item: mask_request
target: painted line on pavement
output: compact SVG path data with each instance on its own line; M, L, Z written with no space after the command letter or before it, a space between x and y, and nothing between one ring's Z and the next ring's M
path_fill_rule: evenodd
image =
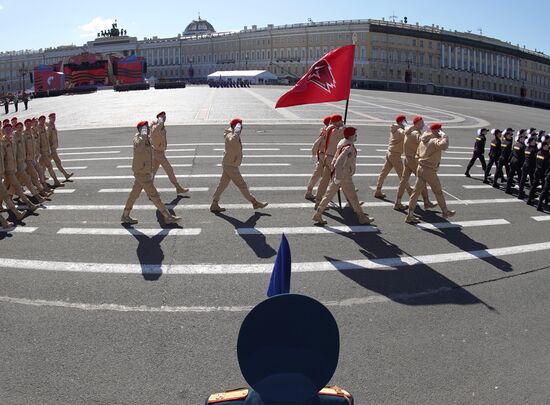
M18 226L11 229L6 229L0 228L0 234L11 233L22 233L26 234L33 233L39 228L35 227L24 227Z
M284 227L262 228L236 228L235 233L239 235L278 235L284 233L288 235L325 234L359 233L376 233L380 230L374 226L337 226L333 227L327 226L322 227L320 226L311 226L309 227Z
M71 194L75 192L77 190L75 189L69 189L61 188L57 188L56 190L55 188L54 194Z
M244 163L239 166L244 167L287 167L292 165L289 163ZM223 165L221 164L216 164L217 167L221 167Z
M160 236L196 236L201 234L202 228L187 228L183 229L177 228L151 229L138 229L129 227L127 228L122 227L120 228L62 228L56 233L60 235L95 235L110 236L114 235L127 236L147 236L151 237Z
M384 166L384 163L357 163L356 166L363 167L379 167ZM439 168L440 167L453 168L460 168L464 166L457 164L440 164Z
M171 164L172 167L191 167L194 165L190 164ZM117 165L116 168L119 169L125 169L132 168L132 165Z
M280 151L280 148L243 148L242 151ZM214 148L213 151L225 151L225 149L221 148Z
M273 269L273 263L239 264L142 264L104 263L47 261L23 259L0 258L0 268L12 269L85 273L132 274L138 275L147 274L156 274L160 273L178 275L200 275L205 274L214 275L237 274L270 274ZM345 261L341 260L329 261L293 263L292 268L292 273L308 273L337 271L384 270L388 270L419 265L450 264L458 262L532 253L539 253L550 250L550 242L537 243L511 246L481 250L414 256L393 257L369 260L365 259Z
M422 229L428 229L432 230L441 229L460 228L473 227L487 226L506 225L510 225L510 222L504 219L492 219L490 220L479 220L469 221L451 222L429 223L424 223L416 224L415 226Z
M65 170L83 170L88 169L88 166L78 166L74 167L64 167ZM55 172L56 171L61 171L56 167L54 167Z
M101 189L97 192L102 193L127 193L131 192L132 188L108 188L106 189ZM189 192L206 192L210 189L207 187L199 187L195 188L189 188ZM174 187L170 188L157 188L158 193L159 192L171 192L176 191Z
M550 215L546 215L544 216L536 216L530 217L534 220L538 222L550 221Z
M118 154L122 152L120 151L100 151L98 152L69 152L59 153L59 156L65 156L82 155L86 155L105 154Z
M166 153L171 152L194 152L197 150L194 148L190 149L168 149L167 148Z
M462 187L466 189L490 189L494 188L490 185L482 184L484 185L463 185Z

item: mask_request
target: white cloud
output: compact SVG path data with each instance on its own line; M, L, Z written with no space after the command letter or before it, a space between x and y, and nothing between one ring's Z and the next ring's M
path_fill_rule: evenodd
M105 29L110 28L114 22L114 19L104 19L101 17L96 17L86 24L79 26L79 30L83 31L80 37L87 37L96 36L98 32Z

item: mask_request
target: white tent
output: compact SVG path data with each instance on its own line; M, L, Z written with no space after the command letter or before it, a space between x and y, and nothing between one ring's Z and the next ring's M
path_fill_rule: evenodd
M245 70L243 71L218 71L208 75L207 79L210 81L215 81L219 80L226 81L231 81L235 82L239 80L251 82L249 83L254 84L258 84L272 82L276 82L278 79L278 77L270 72L265 70Z

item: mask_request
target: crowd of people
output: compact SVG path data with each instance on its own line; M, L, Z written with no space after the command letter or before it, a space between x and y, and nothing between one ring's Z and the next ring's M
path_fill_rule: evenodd
M515 134L513 128L508 128L503 131L496 129L490 130L491 138L489 153L489 161L485 163L485 153L486 137L489 131L486 127L478 130L474 146L473 154L464 176L470 177L470 171L476 161L480 160L484 175L484 183L489 184L496 188L500 188L499 182L503 183L506 194L511 194L514 186L517 182L519 188L518 199L526 199L526 186L529 185L529 192L527 196L527 204L533 205L536 198L539 186L543 186L538 197L537 211L543 211L543 204L548 205L550 186L550 138L545 131L534 128L518 130ZM491 181L490 181L492 166L495 165L496 169Z
M2 97L1 103L4 107L4 111L6 115L9 114L9 106L11 102L14 107L14 111L18 113L19 106L18 108L19 102L23 102L26 111L28 108L28 103L30 99L29 95L24 91L21 95L15 94L9 94Z
M58 147L58 137L55 123L57 114L51 113L47 119L43 115L38 118L27 119L22 123L15 117L10 120L6 118L1 124L0 153L0 203L0 211L7 212L17 221L21 221L27 214L19 210L15 204L14 198L25 205L28 211L34 211L53 194L55 188L65 186L59 180L52 165L52 160L67 181L74 173L68 173L63 167L57 151ZM0 226L3 231L14 229L14 223L9 221L0 214ZM46 169L54 183L50 184L46 175ZM26 189L31 196L25 194ZM4 204L8 208L4 210Z

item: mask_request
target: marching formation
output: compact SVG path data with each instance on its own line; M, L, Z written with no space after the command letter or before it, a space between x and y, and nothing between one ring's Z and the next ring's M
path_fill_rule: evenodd
M3 206L4 202L8 210L18 222L25 217L25 213L18 210L13 199L18 198L20 202L24 203L29 211L34 211L53 194L54 188L64 186L57 177L52 165L52 159L67 181L73 174L65 170L57 153L59 143L55 124L56 118L55 113L51 113L47 122L45 116L26 120L22 123L15 117L10 120L3 120L1 128L0 153L0 209L6 211ZM0 214L0 227L4 230L10 230L15 226ZM47 182L46 169L55 184L51 185ZM25 194L25 188L32 196L30 197Z
M488 129L483 128L478 130L477 136L475 140L473 155L467 167L465 176L470 178L470 171L478 158L484 172L484 183L489 184L496 188L500 188L499 181L504 185L504 189L507 194L511 194L514 185L518 183L518 199L524 199L526 195L526 187L529 182L529 192L527 196L527 204L533 205L540 185L541 188L537 206L537 211L543 211L543 203L548 204L550 187L550 138L543 129L538 131L534 128L518 130L515 134L511 127L503 131L494 128L490 132L492 137L489 152L489 161L486 165L484 156L486 140ZM496 165L496 169L491 183L490 180L492 165Z

